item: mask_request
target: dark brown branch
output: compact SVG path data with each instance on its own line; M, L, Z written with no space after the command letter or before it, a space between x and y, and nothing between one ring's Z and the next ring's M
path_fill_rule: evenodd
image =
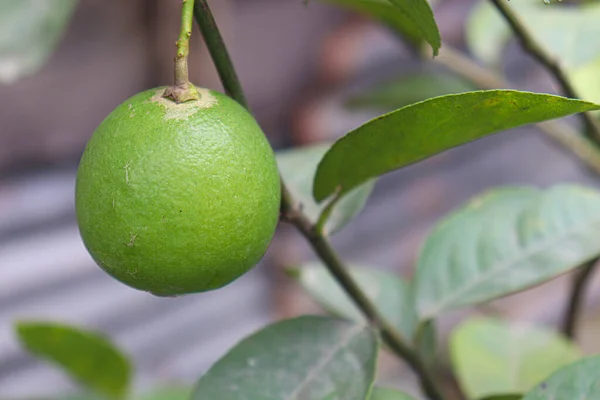
M574 341L576 334L576 329L583 306L587 286L594 271L598 260L595 259L583 265L576 273L573 280L568 305L564 317L562 329L563 334Z

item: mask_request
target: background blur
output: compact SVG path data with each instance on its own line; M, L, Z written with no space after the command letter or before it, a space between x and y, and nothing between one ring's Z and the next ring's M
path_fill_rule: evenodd
M70 381L59 372L21 351L11 329L14 320L45 319L74 323L106 333L134 358L139 389L162 382L192 383L235 342L273 319L320 311L283 272L284 268L313 259L312 253L292 228L282 225L267 255L258 267L221 291L172 299L156 298L115 282L94 265L79 239L74 217L73 196L76 167L86 141L103 118L124 99L146 88L172 83L172 65L179 22L179 2L171 0L80 0L58 48L41 71L11 84L0 84L0 397L7 399L75 390ZM300 0L215 0L211 1L253 110L275 149L334 139L386 109L348 108L347 99L378 83L439 66L425 65L388 30L354 14L313 1L306 5ZM543 186L566 181L597 185L596 181L531 126L464 146L381 178L363 213L332 241L347 260L410 276L422 239L436 220L475 194L496 185L529 183ZM568 277L562 277L528 292L494 302L485 309L452 313L442 320L440 341L465 312L491 312L513 318L556 324L563 307ZM520 88L554 93L551 79L511 42L503 59L503 69ZM434 9L445 44L464 49L463 23L473 4L472 0L444 0ZM195 83L220 90L219 81L197 30L192 37L191 75ZM600 291L592 289L582 333L586 351L600 351L596 338L600 331ZM400 364L383 356L381 370L385 383L397 385L412 381L412 375Z

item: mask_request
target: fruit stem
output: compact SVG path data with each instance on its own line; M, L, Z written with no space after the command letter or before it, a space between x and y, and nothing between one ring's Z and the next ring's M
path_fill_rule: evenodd
M179 37L176 43L177 49L175 60L174 76L175 80L175 85L166 89L163 97L169 98L177 103L181 103L192 100L199 100L199 94L196 88L189 80L188 64L189 46L192 29L193 20L194 0L183 0L182 6L181 23L181 27Z

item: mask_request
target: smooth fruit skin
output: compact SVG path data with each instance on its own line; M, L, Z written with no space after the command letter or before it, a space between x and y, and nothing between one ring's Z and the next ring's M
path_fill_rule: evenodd
M230 283L253 267L263 256L272 238L278 221L280 201L280 184L277 166L273 151L256 121L243 107L225 95L205 89L199 89L202 99L181 104L162 98L165 87L139 93L118 106L99 126L88 143L81 159L76 182L76 213L81 236L87 249L98 265L115 278L129 286L161 296L173 296L216 289Z

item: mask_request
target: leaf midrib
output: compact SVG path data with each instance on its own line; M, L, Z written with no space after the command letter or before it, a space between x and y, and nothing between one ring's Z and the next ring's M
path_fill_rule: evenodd
M332 348L329 352L308 370L309 372L292 393L291 392L284 400L296 400L296 396L301 393L304 388L310 383L315 376L331 362L336 354L347 346L354 337L365 329L365 326L357 325L350 330L346 335L342 336L342 340L339 341L337 345Z

